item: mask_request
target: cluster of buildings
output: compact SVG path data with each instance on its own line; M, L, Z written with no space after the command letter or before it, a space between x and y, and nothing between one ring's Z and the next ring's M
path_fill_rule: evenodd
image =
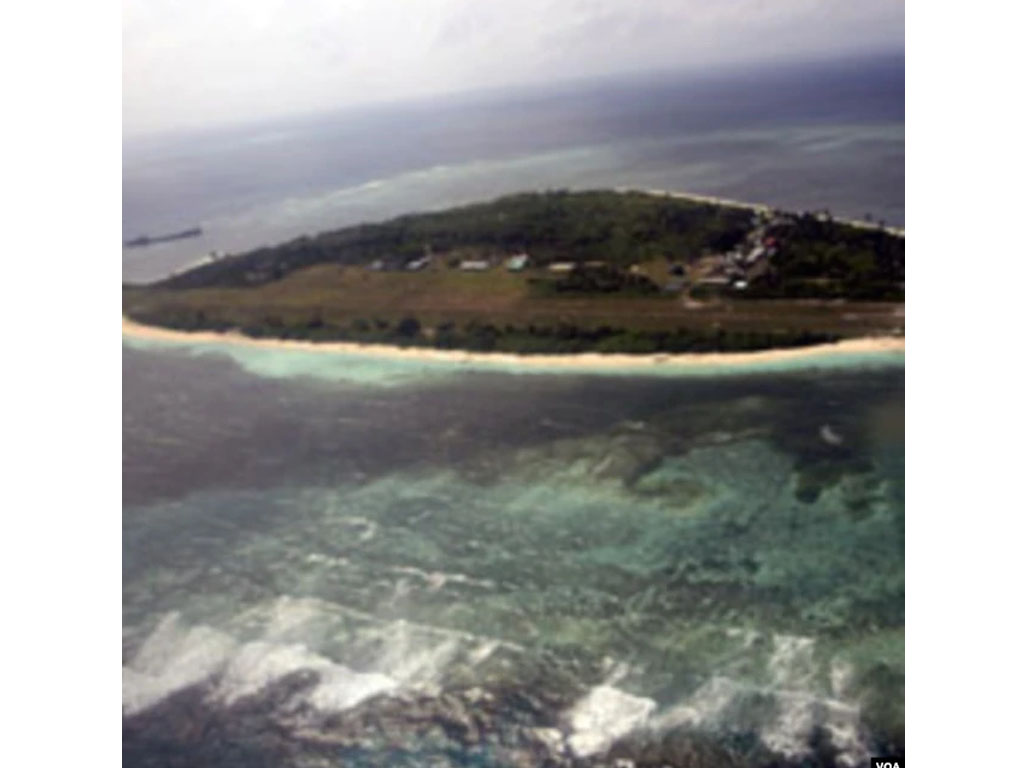
M516 272L524 270L530 263L530 256L523 251L503 258L498 257L463 259L454 265L461 271L470 272L486 271L503 263L507 271ZM403 262L394 260L376 259L367 266L370 271L404 271L415 272L424 270L433 262L434 255L428 252L421 257Z
M462 271L483 271L488 270L501 263L502 259L499 256L486 259L464 259L459 262L458 268ZM507 270L513 272L519 272L526 268L530 262L530 257L524 251L504 258L504 265Z
M430 253L416 259L404 262L397 260L376 259L367 266L370 271L420 271L426 268L432 262L433 257Z
M710 257L704 272L695 282L699 285L745 290L752 281L770 269L770 260L777 252L780 246L779 230L792 224L792 220L784 214L759 212L753 217L753 227L743 242L728 252Z
M688 284L741 291L770 269L770 261L780 247L780 238L793 223L792 215L765 209L754 212L751 222L752 227L742 242L727 252L707 256L688 268L680 264L671 264L668 279L661 288L668 293L683 291ZM464 272L482 272L503 266L510 272L519 272L531 266L531 258L525 251L508 255L475 256L456 260L449 254L448 267ZM435 257L428 247L421 257L409 261L377 259L368 266L374 271L420 271L426 269ZM545 270L556 275L570 273L582 264L574 261L563 261L546 264ZM604 267L604 261L584 262L584 267ZM642 271L637 264L629 269L634 273Z

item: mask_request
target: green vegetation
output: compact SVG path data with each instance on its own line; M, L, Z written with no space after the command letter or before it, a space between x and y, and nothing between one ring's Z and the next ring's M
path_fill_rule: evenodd
M252 338L274 338L385 344L406 347L427 347L530 354L559 354L588 352L623 353L742 351L801 346L832 342L841 338L839 334L801 330L753 331L679 327L669 330L633 329L603 325L594 328L569 324L515 326L476 321L460 324L448 321L426 329L416 317L406 316L396 322L383 318L356 318L346 325L327 323L318 315L305 322L284 325L278 318L267 318L265 322L240 325L209 318L201 313L151 316L141 313L132 315L141 322L186 331L235 329Z
M761 212L649 194L601 192L523 194L442 212L400 217L389 222L356 226L218 260L149 286L124 286L123 313L139 322L186 330L240 330L249 336L362 342L525 353L733 351L805 345L848 337L902 332L903 240L881 230L859 228L818 216ZM510 255L529 253L527 268L510 272L503 264ZM479 263L472 272L459 268L466 259ZM808 301L839 298L857 302Z
M384 223L366 224L288 242L208 264L163 282L164 286L179 288L253 285L277 280L294 271L317 264L367 265L379 259L388 267L399 268L429 251L439 253L463 250L468 254L528 252L534 265L543 266L556 261L600 261L619 268L656 259L692 260L708 249L725 249L742 239L750 227L750 211L646 194L602 191L570 193L558 192L522 194L440 212L403 216Z
M792 218L782 225L768 230L769 234L777 236L782 244L771 260L771 270L752 283L746 294L751 297L772 298L843 298L851 300L904 301L904 240L881 230L865 229L808 214Z
M609 294L644 296L657 295L661 289L650 278L640 274L633 274L602 265L594 267L578 266L564 276L556 279L533 278L529 281L535 296Z

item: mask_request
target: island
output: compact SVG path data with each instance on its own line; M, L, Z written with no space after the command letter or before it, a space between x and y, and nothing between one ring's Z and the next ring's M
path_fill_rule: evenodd
M133 323L181 331L237 332L251 338L355 343L529 355L739 352L811 346L853 339L902 339L904 328L904 233L881 222L843 221L824 210L789 212L762 206L672 193L627 190L553 191L516 194L487 202L349 227L220 258L151 284L122 286L123 315Z

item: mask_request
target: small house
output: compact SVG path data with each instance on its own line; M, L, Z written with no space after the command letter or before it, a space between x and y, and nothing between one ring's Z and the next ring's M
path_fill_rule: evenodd
M529 263L529 256L525 253L521 253L512 256L506 260L505 264L508 271L516 272L521 271L527 267Z
M459 269L463 271L484 271L489 269L491 265L489 261L485 260L462 260L459 265Z
M567 273L573 271L576 266L576 262L555 262L548 265L548 271L558 273Z

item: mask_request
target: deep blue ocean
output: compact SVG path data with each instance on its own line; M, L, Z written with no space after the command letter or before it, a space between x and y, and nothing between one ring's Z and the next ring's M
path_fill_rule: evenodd
M902 353L695 371L665 367L553 373L515 367L421 362L215 342L156 342L125 336L123 351L122 665L123 765L156 767L489 766L860 767L873 755L902 755L904 706L904 373ZM153 279L214 249L242 249L306 232L533 188L627 186L677 189L903 223L903 60L873 60L684 82L666 76L413 104L212 132L125 141L124 236L204 226L203 238L124 252L125 279Z
M891 56L727 74L625 78L537 90L490 93L344 111L212 131L125 139L123 153L123 238L203 227L203 237L123 251L123 275L129 281L154 279L206 256L210 251L237 252L297 236L404 213L482 200L517 191L553 188L654 188L720 196L799 210L827 208L840 217L862 218L866 215L902 227L904 212L904 58Z

